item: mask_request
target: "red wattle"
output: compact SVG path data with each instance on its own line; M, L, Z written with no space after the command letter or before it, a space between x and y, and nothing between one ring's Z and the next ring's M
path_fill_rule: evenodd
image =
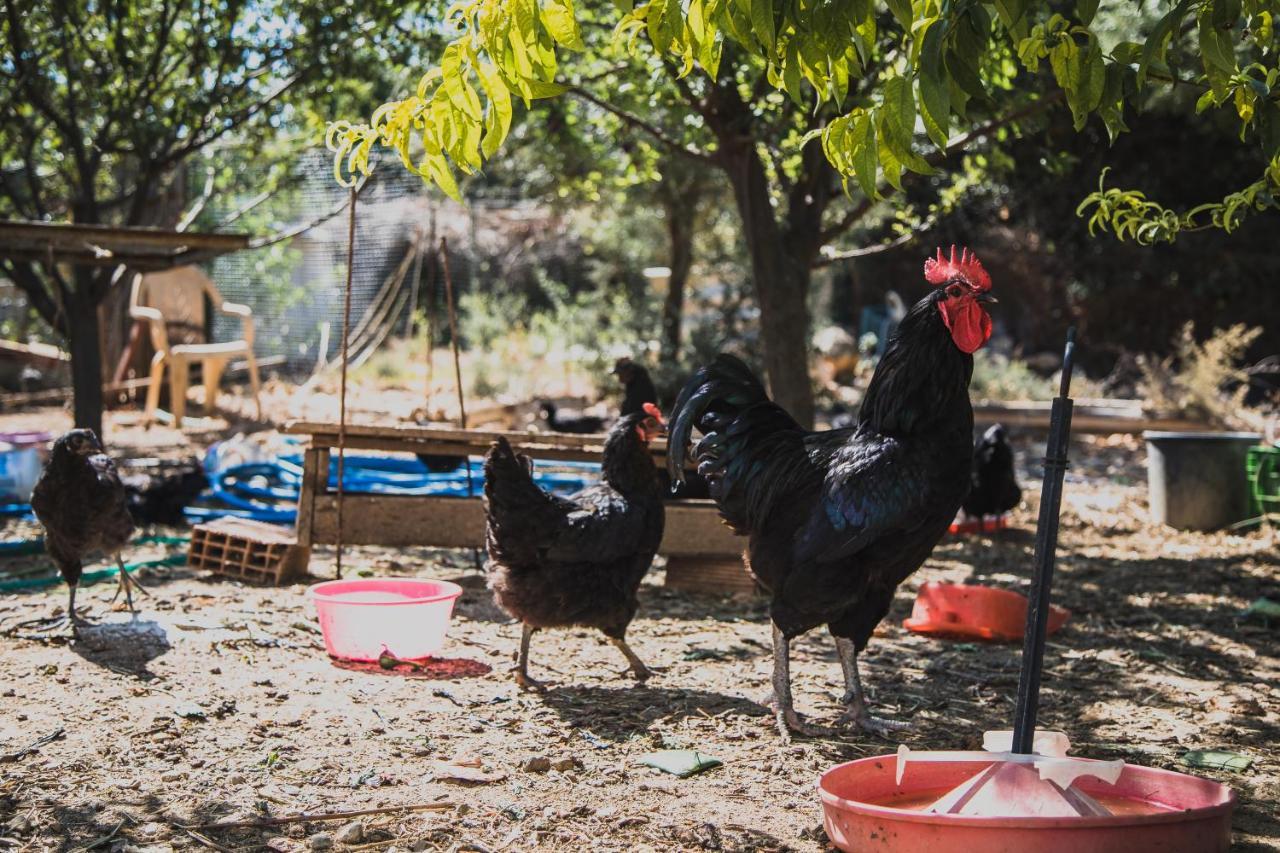
M977 302L968 302L948 311L945 306L941 313L957 347L963 352L971 354L984 345L991 336L992 322L986 311Z

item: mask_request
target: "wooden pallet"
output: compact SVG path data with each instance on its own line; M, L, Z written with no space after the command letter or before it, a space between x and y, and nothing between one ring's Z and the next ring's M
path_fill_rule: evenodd
M227 517L197 526L193 529L187 563L195 568L257 584L280 585L305 575L309 558L309 548L298 544L294 533L278 526L246 519Z
M753 577L745 568L741 556L729 557L700 557L674 556L667 559L665 586L679 591L723 595L760 595L762 590Z

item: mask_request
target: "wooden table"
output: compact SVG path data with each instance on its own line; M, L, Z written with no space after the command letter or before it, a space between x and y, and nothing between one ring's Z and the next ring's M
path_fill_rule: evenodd
M484 547L485 521L481 497L398 495L347 493L344 498L342 541L346 544L394 546ZM473 430L440 427L347 425L345 445L348 450L481 457L497 437L504 436L517 451L537 460L601 462L605 436ZM688 581L706 567L716 576L716 588L727 592L751 590L754 584L740 562L745 542L724 526L713 503L707 500L673 500L666 503L665 533L658 552L668 557L668 578L676 577L676 586L691 586ZM308 546L337 543L337 494L329 488L329 463L338 444L338 424L294 421L284 425L285 433L310 436L304 451L304 472L298 512L298 544ZM666 465L666 442L659 440L650 445L658 465ZM740 583L727 586L725 579L740 576Z

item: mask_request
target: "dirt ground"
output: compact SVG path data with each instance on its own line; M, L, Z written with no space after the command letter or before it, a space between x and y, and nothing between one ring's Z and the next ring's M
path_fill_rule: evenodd
M508 673L519 630L492 603L468 552L355 548L343 561L373 573L444 577L464 584L443 659L423 674L339 667L326 658L303 583L277 590L248 587L182 568L145 570L140 577L150 591L135 620L106 608L115 583L101 582L80 593L100 624L77 640L0 638L0 845L22 850L294 850L335 848L379 850L826 850L815 783L820 771L840 761L895 751L899 740L915 748L975 748L984 730L1010 726L1019 657L1018 647L939 641L901 628L919 584L934 579L1023 589L1030 570L1039 470L1023 464L1028 500L1002 534L946 539L903 588L863 659L863 671L878 713L912 723L893 740L847 732L782 746L760 701L768 694L769 632L764 601L683 594L664 589L661 564L648 577L630 639L641 658L663 670L643 688L628 681L617 652L589 630L542 633L533 638L532 671L553 683L544 696L519 692ZM1280 600L1280 554L1273 533L1189 535L1147 523L1142 449L1132 438L1077 440L1066 492L1055 598L1073 614L1047 651L1041 725L1067 731L1078 754L1173 769L1188 749L1223 748L1255 757L1245 772L1195 771L1230 784L1238 795L1234 850L1280 850L1280 646L1274 629L1244 618L1245 607L1263 594ZM829 636L815 631L792 646L797 707L819 724L835 724L840 670ZM694 748L724 761L723 766L684 780L636 765L637 756L665 747ZM141 431L126 417L111 434L115 449L179 454L189 440L173 430ZM0 627L62 607L65 587L0 595ZM235 828L187 829L200 824L409 806L428 806L340 820ZM332 553L318 553L310 568L318 578L332 573ZM1027 439L1018 454L1025 464L1043 451ZM63 735L19 757L20 749L61 729ZM39 557L0 562L0 573L17 569ZM158 553L149 545L126 555L141 560ZM3 539L32 532L10 522ZM56 416L26 415L47 428Z

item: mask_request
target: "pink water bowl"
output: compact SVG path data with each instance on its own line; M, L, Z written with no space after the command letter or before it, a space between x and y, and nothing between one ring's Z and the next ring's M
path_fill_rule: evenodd
M401 659L411 660L429 657L439 651L443 645L454 605L463 590L456 584L445 581L404 578L375 578L327 581L311 587L310 592L315 605L327 651L332 657L356 661L377 661L384 650Z

